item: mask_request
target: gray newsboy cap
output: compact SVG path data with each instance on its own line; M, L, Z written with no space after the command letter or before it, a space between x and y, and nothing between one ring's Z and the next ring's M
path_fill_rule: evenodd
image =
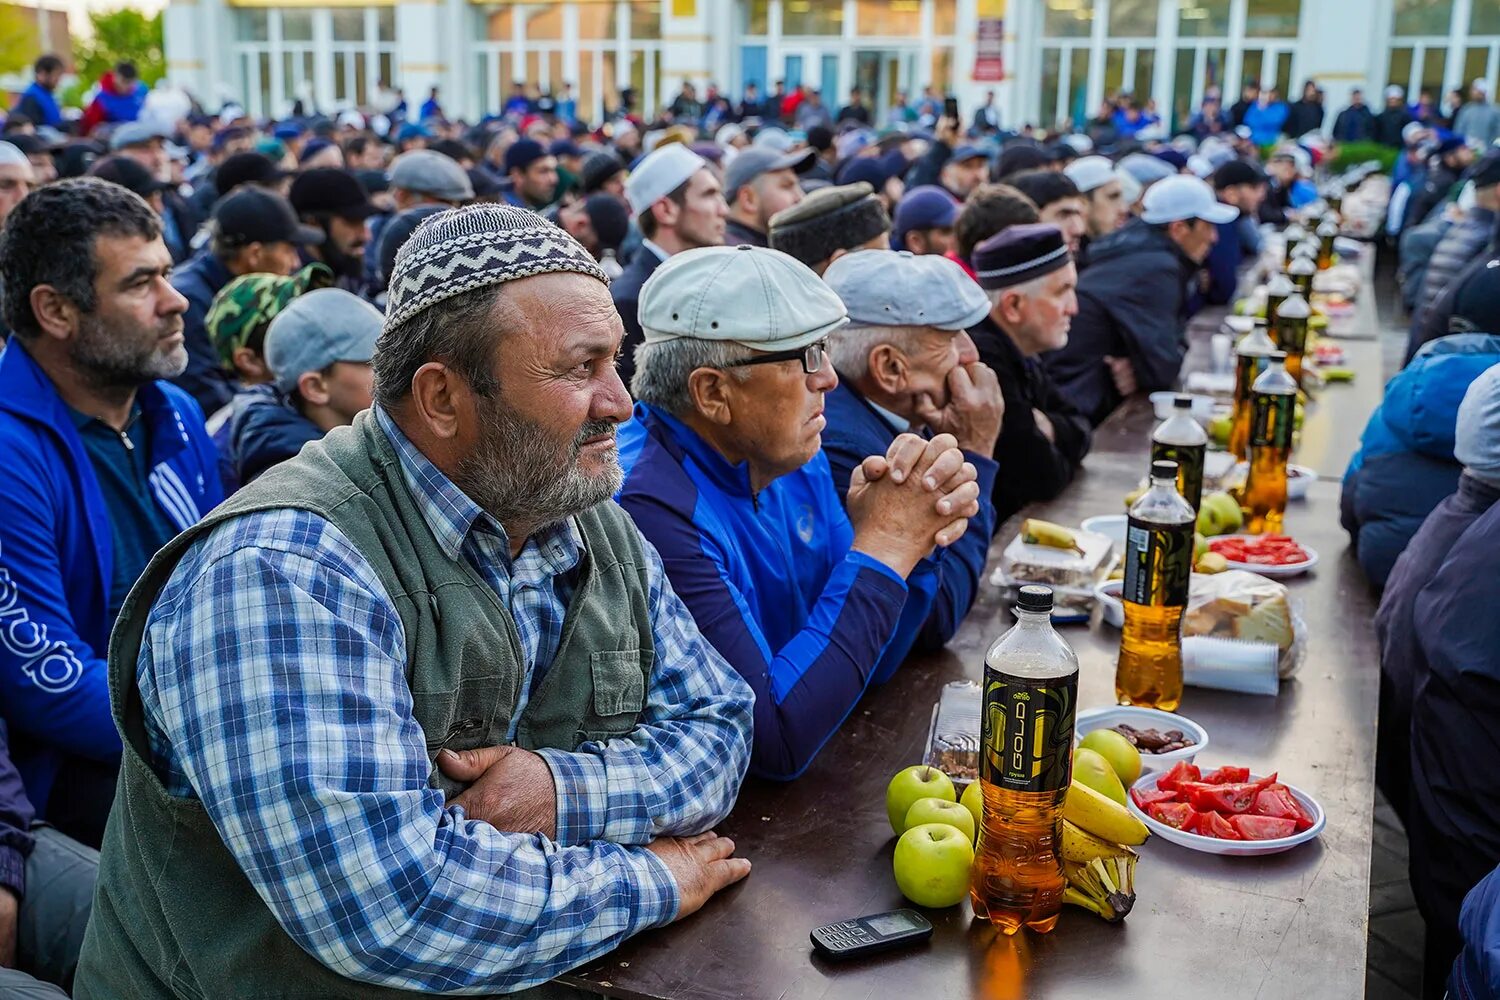
M914 255L905 251L869 250L840 257L825 271L824 280L846 305L851 323L869 326L926 326L956 333L980 322L990 311L989 298L957 263L939 255Z
M423 149L403 153L393 161L388 173L388 179L392 187L427 195L448 202L461 202L471 200L476 196L473 185L467 173L457 161L437 151Z
M397 253L390 279L385 329L389 330L431 306L465 292L542 273L569 271L591 276L608 285L608 278L593 257L570 235L533 212L508 205L480 204L446 211L422 221Z

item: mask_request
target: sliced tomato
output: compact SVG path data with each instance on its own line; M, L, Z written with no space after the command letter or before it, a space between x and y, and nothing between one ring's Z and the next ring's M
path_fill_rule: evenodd
M1248 767L1222 766L1216 770L1203 776L1202 782L1216 785L1234 783L1243 783L1249 781L1250 772Z
M1238 814L1248 812L1254 804L1257 793L1262 789L1247 782L1221 785L1196 785L1187 792L1187 801L1198 811L1212 811L1229 814Z
M1131 798L1142 811L1148 811L1150 805L1154 802L1171 802L1178 800L1178 794L1175 790L1158 788L1149 790L1145 790L1133 787L1130 792Z
M1267 817L1292 820L1298 832L1311 828L1314 822L1313 817L1284 785L1277 784L1263 789L1258 793L1252 810L1254 814Z
M1240 840L1245 839L1230 822L1217 812L1200 812L1198 816L1195 832L1203 836L1229 840Z
M1262 789L1273 786L1285 789L1286 786L1279 783L1278 778L1278 772L1272 772L1271 774L1255 781L1251 783L1258 789Z
M1188 762L1183 761L1176 764L1158 780L1157 785L1159 789L1171 790L1175 791L1180 783L1186 781L1197 782L1201 780L1201 772L1199 768Z
M1196 824L1198 817L1193 808L1188 803L1159 801L1153 803L1145 810L1150 817L1163 824L1181 830L1190 828L1190 824Z
M1290 836L1296 831L1296 822L1290 818L1279 818L1270 816L1245 814L1231 816L1228 821L1244 840L1272 840Z

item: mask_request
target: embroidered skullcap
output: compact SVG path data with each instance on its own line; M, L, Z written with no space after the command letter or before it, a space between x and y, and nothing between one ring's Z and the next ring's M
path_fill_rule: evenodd
M608 285L608 278L591 255L572 236L531 211L512 206L485 203L447 211L424 220L398 252L389 284L386 331L445 299L473 290L544 273L569 271L594 277Z

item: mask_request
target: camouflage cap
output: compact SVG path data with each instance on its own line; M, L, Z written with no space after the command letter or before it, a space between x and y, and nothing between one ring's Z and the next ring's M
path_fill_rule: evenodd
M251 342L259 334L260 343L270 323L292 299L312 289L331 287L335 281L334 272L324 264L312 262L290 276L261 273L246 274L234 279L215 295L205 320L206 330L224 368L232 372L234 351Z

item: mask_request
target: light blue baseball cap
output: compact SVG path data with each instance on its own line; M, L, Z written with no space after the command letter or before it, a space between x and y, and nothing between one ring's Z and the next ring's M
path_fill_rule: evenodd
M371 361L385 319L380 312L358 296L339 288L324 288L307 292L292 300L270 323L264 340L263 356L273 375L275 387L283 393L291 393L304 373L320 371L338 361L366 363Z
M843 303L853 324L865 326L896 326L929 327L956 333L980 322L991 311L988 297L959 264L940 255L914 255L908 251L866 250L839 257L825 271L824 280Z

